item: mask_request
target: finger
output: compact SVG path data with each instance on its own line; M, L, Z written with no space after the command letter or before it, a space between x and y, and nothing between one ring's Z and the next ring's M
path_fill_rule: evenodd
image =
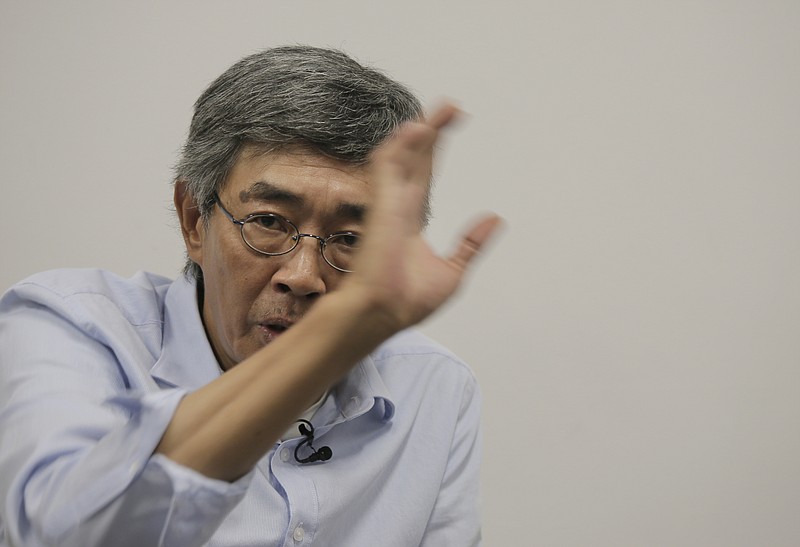
M424 155L430 155L442 129L452 124L457 120L461 113L460 109L450 102L446 102L436 108L423 120L414 122L410 121L405 123L398 127L393 135L378 149L377 154L385 154L390 157L394 156L408 158L413 153Z
M433 110L426 118L425 123L438 131L454 123L461 116L461 110L451 102L446 102Z
M449 259L450 263L459 269L465 270L469 264L480 252L497 232L502 222L499 216L492 214L479 221L468 233L464 235L457 249Z
M410 123L400 128L394 136L378 150L372 160L372 176L376 199L375 208L387 208L395 212L412 213L413 218L420 217L425 195L429 189L433 157L433 147L436 141L437 131L428 125L421 123Z
M404 180L427 186L432 175L435 151L441 138L441 131L429 123L411 122L405 124L400 128L382 151L384 160L395 168L396 172L400 173ZM436 123L446 124L447 122L440 118Z
M441 135L443 130L455 124L461 116L461 110L452 103L446 102L429 113L424 124L429 131L421 132L417 141L419 157L416 165L417 169L415 174L419 180L425 184L429 184L433 170L434 156L437 145L441 140Z
M432 111L431 115L424 121L406 123L399 127L392 136L375 151L371 159L372 175L376 200L375 207L381 215L391 212L398 215L409 215L415 218L421 217L425 196L429 189L435 147L439 137L440 130L453 122L460 111L452 104L446 103Z
M432 111L424 120L417 122L406 122L398 131L398 142L410 149L424 155L431 155L435 145L439 138L442 130L455 123L461 114L460 109L451 103L445 103Z
M408 166L415 165L421 162L430 161L433 148L439 136L438 130L424 122L407 122L400 127L385 148L385 152L395 161Z

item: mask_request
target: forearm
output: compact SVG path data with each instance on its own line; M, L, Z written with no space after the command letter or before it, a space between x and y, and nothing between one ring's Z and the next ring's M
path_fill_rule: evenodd
M371 161L370 180L374 196L363 231L369 234L359 252L353 272L337 290L322 297L302 320L270 344L235 366L231 371L183 400L157 451L214 479L233 480L247 472L269 449L283 430L318 397L375 347L397 331L425 319L456 291L468 266L497 227L499 218L488 215L465 234L453 255L441 258L424 240L418 226L429 181L433 151L439 133L457 114L452 105L438 109L427 122L405 125L375 153Z
M0 425L0 473L4 498L0 503L0 521L11 544L20 546L51 545L82 547L89 545L156 545L160 536L181 538L179 543L199 545L207 541L215 527L208 524L221 522L244 496L248 479L232 484L188 475L189 471L165 458L152 457L152 451L172 415L182 394L181 390L167 390L108 399L101 406L87 397L86 403L49 396L45 389L24 400L20 397L5 408L4 418ZM71 377L62 375L60 383L69 391ZM166 513L159 510L174 504L182 510ZM37 408L31 410L32 400Z
M159 386L149 374L156 356L149 351L158 346L129 342L142 339L140 325L153 324L160 316L157 309L132 316L109 311L116 308L105 294L68 292L68 298L54 291L49 283L80 287L93 273L64 272L46 275L13 288L0 301L0 490L0 526L5 532L6 543L19 546L156 545L160 536L181 538L167 545L201 545L214 533L206 525L221 521L245 495L248 479L232 484L205 478L153 453L186 391ZM98 322L85 322L86 311L100 308L110 313L97 314ZM140 285L124 283L126 291ZM166 511L174 504L180 511Z
M305 318L281 336L213 382L185 397L179 406L156 451L211 478L231 481L247 473L272 446L282 432L323 392L344 376L358 361L399 329L386 320L368 298L356 290L342 290L328 295L315 305Z

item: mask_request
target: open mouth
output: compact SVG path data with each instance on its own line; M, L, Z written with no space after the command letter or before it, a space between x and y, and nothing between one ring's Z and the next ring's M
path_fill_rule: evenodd
M293 325L293 322L289 320L281 318L271 318L260 324L261 329L271 338L279 335L283 333Z

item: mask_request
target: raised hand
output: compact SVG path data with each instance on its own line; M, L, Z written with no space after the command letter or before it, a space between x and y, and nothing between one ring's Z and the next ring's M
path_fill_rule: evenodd
M420 234L422 214L431 171L434 149L441 131L453 122L458 110L448 104L439 109L423 122L406 124L374 154L371 165L374 194L365 227L365 241L352 274L345 275L343 284L320 299L295 326L212 382L183 398L156 451L215 479L234 480L249 471L297 416L347 373L357 362L394 333L422 320L444 303L458 288L469 265L499 225L498 216L488 215L467 231L451 256L438 256Z
M374 187L374 199L365 229L366 239L354 273L350 275L346 284L360 289L380 307L398 330L419 322L441 306L459 287L471 262L497 229L501 219L495 215L487 215L472 226L462 237L455 251L450 256L441 256L434 252L421 233L421 217L431 176L434 151L442 130L453 123L459 112L453 105L445 105L435 110L425 121L405 124L374 153L371 164L371 176Z

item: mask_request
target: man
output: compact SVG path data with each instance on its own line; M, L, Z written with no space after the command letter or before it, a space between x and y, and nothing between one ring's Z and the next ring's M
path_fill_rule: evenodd
M423 120L417 100L401 85L333 50L286 46L245 57L211 84L198 101L175 182L175 204L189 257L185 275L174 282L148 273L124 280L102 271L55 271L31 277L5 293L0 310L0 546L13 546L377 545L476 545L481 541L477 507L478 450L478 401L475 380L465 365L442 348L407 328L427 317L456 290L468 265L496 227L497 217L486 217L467 233L452 257L437 257L419 234L425 221L432 156L439 132L457 116L454 107L444 106Z

